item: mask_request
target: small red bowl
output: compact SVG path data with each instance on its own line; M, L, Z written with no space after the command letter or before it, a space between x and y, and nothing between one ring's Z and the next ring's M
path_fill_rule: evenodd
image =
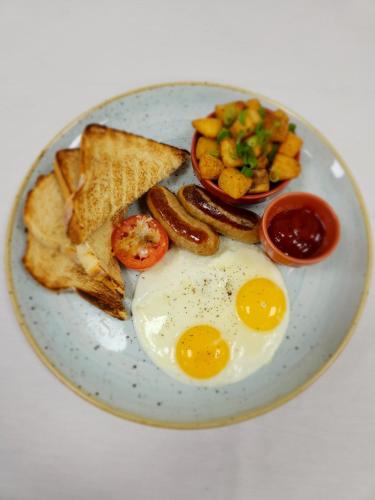
M274 261L281 264L297 267L319 263L326 258L335 250L340 238L340 224L337 216L330 205L323 199L315 195L305 192L292 192L279 196L268 205L262 216L260 227L260 239L264 249L268 256ZM307 208L317 215L323 224L325 229L325 235L322 244L315 254L311 257L303 258L298 258L287 255L278 248L272 241L269 235L268 230L271 220L279 213L284 211Z
M254 204L262 202L268 198L284 190L291 180L280 181L274 184L272 188L268 191L261 193L247 194L237 199L233 198L226 193L213 181L201 178L199 168L199 161L196 156L196 148L197 142L201 134L195 132L192 139L191 148L191 159L194 171L200 182L207 190L220 199L225 202L232 205L243 204Z

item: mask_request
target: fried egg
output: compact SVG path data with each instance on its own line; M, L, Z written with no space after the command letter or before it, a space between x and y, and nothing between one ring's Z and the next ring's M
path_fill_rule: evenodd
M238 382L253 373L272 359L284 336L289 322L289 301L286 287L279 269L257 247L221 237L220 250L213 256L203 257L175 247L170 250L162 261L139 276L132 305L133 322L140 343L147 354L159 368L172 377L182 382L207 386L218 386Z

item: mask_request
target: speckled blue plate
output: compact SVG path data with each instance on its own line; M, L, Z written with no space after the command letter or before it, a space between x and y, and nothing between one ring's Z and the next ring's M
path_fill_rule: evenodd
M303 119L286 108L304 141L302 156L303 174L289 185L288 190L309 191L321 196L331 203L343 224L341 242L333 256L319 265L303 268L281 268L291 299L291 320L287 334L271 363L240 383L214 390L180 384L155 367L140 348L131 321L121 322L106 315L73 293L55 293L42 288L25 271L21 262L25 241L22 213L25 197L39 175L50 171L56 150L79 145L79 136L87 123L96 122L130 131L189 150L192 134L191 119L210 113L215 104L257 96L264 104L273 108L281 105L266 98L241 89L205 83L180 83L143 88L118 96L86 112L57 135L36 160L19 191L9 225L8 262L9 289L21 327L38 355L57 377L78 394L103 409L122 417L151 425L180 428L198 428L229 424L258 415L276 407L295 396L316 379L341 351L350 337L363 305L369 279L371 258L369 228L362 199L345 163L321 134ZM169 179L166 184L175 190L182 184L195 181L190 166ZM129 308L137 274L124 272L127 289L126 304ZM134 205L131 212L137 212L138 206Z

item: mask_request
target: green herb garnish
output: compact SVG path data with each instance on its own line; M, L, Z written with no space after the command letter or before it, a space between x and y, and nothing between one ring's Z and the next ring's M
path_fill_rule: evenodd
M249 146L245 143L239 142L237 142L236 147L236 151L238 156L242 157L247 151L249 148L250 150Z
M255 135L257 138L257 145L262 146L266 145L271 135L271 131L268 130L264 128L263 124L259 123L256 126L255 131Z
M222 128L217 136L217 141L220 142L225 138L228 137L232 136L231 135L230 131L226 128Z
M237 110L232 107L229 107L224 111L223 120L225 127L230 127L233 123L235 120L237 116Z
M290 123L288 127L288 130L293 133L295 133L295 132L297 125L293 123Z
M247 177L251 178L253 176L254 172L253 173L253 168L249 166L243 166L240 171L241 173Z
M219 152L213 151L212 151L208 153L210 156L217 158L219 158L220 154L219 156Z
M259 145L258 143L258 139L257 135L254 135L252 136L246 140L246 143L252 148L254 148Z
M279 145L273 142L271 151L268 153L267 158L268 159L270 163L272 163L278 151L279 147Z
M246 166L250 166L248 167L254 168L257 166L258 162L253 150L253 148L247 143L246 142L242 143L241 142L236 144L236 151L238 156L243 159L245 167Z
M263 120L265 116L265 108L262 106L261 106L258 111L261 118Z
M245 132L246 131L242 130L238 133L237 137L236 142L239 143L241 142L245 134Z
M248 110L246 109L242 110L241 110L238 116L238 119L241 124L241 125L245 125L245 122Z

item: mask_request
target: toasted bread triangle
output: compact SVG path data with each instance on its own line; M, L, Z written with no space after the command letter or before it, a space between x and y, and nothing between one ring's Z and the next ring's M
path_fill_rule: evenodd
M48 288L57 290L68 288L76 289L91 297L90 301L108 313L123 320L126 316L122 300L124 294L107 285L106 280L90 277L77 262L75 248L71 243L65 232L65 228L63 220L64 212L64 200L54 173L50 173L39 177L34 187L28 195L24 209L24 221L28 231L27 244L23 260L25 267L37 281Z
M187 151L151 140L140 136L99 125L89 125L84 131L81 141L81 157L80 172L83 177L83 185L74 196L73 205L73 214L69 224L68 233L72 241L77 244L86 241L91 234L106 221L114 216L118 211L132 203L153 186L170 175L186 161L189 156Z
M108 219L88 238L87 243L88 246L98 260L98 266L95 266L92 271L88 270L89 274L94 275L99 273L106 274L114 282L112 286L123 293L124 291L124 283L119 264L112 254L111 243L111 237L113 229L112 219ZM65 149L57 152L54 167L55 174L66 202L69 203L79 184L80 170L80 159L81 155L79 149Z

